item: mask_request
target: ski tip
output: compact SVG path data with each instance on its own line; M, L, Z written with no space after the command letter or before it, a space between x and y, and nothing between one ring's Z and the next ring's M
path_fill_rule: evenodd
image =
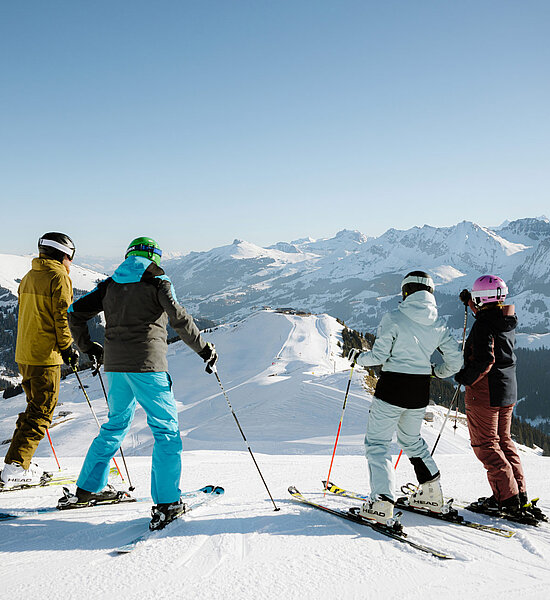
M0 521L16 519L19 516L6 513L0 513Z

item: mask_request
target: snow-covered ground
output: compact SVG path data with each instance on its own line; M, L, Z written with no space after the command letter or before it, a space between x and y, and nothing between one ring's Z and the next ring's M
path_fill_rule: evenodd
M506 539L407 513L401 519L410 536L455 555L454 561L440 561L379 535L369 529L296 504L286 492L290 484L321 500L321 480L326 477L349 374L349 363L338 356L341 325L326 315L300 317L263 311L238 324L220 327L206 337L215 343L220 355L219 375L280 511L275 513L215 378L204 373L203 362L180 342L169 347L169 359L185 448L182 490L189 490L211 482L223 486L227 492L219 502L195 511L128 555L116 555L112 550L148 528L149 502L35 515L0 523L3 533L0 543L1 598L20 599L62 597L151 599L172 598L317 598L324 595L363 599L419 598L456 599L512 597L521 594L530 599L546 598L550 581L550 527L514 526L516 537ZM361 374L355 372L331 479L341 485L367 494L368 481L362 443L371 398L361 385ZM76 473L97 427L73 376L62 382L60 401L51 435L63 468ZM456 430L448 426L436 452L446 493L459 501L489 493L483 469L471 451L465 426L460 418ZM152 439L140 408L123 447L138 497L148 495ZM531 495L541 495L543 509L550 513L550 460L529 449L520 448ZM0 494L0 511L55 505L61 489L50 487ZM0 441L10 438L17 414L25 404L23 395L2 401L0 412ZM82 378L100 420L106 419L106 406L98 381L87 371ZM435 421L424 424L423 434L431 447L441 426L445 410L431 406ZM41 465L52 470L55 466L47 440L36 452ZM413 470L404 458L397 468L397 485L413 480ZM326 496L326 503L346 507L354 503ZM476 515L474 519L491 524L491 519Z

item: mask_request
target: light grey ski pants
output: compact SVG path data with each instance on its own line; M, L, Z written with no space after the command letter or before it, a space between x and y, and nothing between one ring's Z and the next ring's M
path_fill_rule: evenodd
M426 408L408 409L395 406L377 398L373 397L368 420L365 441L365 447L370 479L371 496L383 494L395 501L395 476L389 449L394 432L397 431L397 442L408 457L421 459L431 474L435 476L438 471L437 465L431 456L427 444L420 435L420 431Z

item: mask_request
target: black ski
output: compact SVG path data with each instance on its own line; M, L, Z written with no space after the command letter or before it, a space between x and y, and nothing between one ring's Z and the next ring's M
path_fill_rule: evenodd
M293 486L287 489L294 499L303 504L323 511L358 524L367 526L379 533L383 535L408 545L418 550L432 555L440 559L453 559L453 556L439 550L421 544L409 538L405 532L398 526L385 526L370 520L365 519L357 514L358 508L352 508L347 511L328 507L306 498Z
M410 506L408 503L408 497L404 496L397 499L395 504L396 508L452 523L507 538L514 536L515 532L505 529L490 526L475 522L465 520L462 516L458 514L458 511L449 505L449 512L445 513L437 513L424 509ZM366 497L360 494L341 488L330 482L323 481L323 486L329 493L348 498L361 501L365 501Z

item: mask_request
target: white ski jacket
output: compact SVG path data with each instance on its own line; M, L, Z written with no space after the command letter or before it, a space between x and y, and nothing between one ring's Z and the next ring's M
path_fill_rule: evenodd
M382 371L424 375L431 375L431 356L436 349L440 351L444 362L433 370L438 378L447 378L456 373L462 366L462 354L457 342L451 335L443 320L439 318L434 295L427 291L419 291L410 295L399 305L398 309L384 315L380 323L372 350L359 354L357 364L361 366L371 366L382 365Z

